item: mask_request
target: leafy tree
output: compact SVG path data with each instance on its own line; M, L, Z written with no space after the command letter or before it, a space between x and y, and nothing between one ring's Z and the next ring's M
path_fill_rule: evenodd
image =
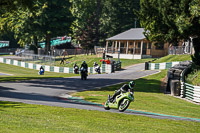
M189 37L195 37L193 43L195 51L195 56L194 54L193 60L196 64L200 65L199 60L200 60L199 49L200 29L196 27L200 27L200 20L199 18L200 14L200 10L199 8L200 4L199 0L180 0L176 1L172 0L142 0L140 4L141 4L141 9L138 13L142 27L146 28L145 29L145 34L149 40L154 41L163 41L175 44L177 44L178 41L183 40L187 40L191 38ZM198 61L194 61L194 60L198 60Z
M94 45L98 45L100 38L100 20L102 12L102 4L104 0L93 0L95 1L87 0L73 0L73 15L75 16L76 20L74 24L74 29L75 37L79 42L83 48L90 49L92 49Z
M92 49L94 45L105 45L105 42L106 38L110 37L124 31L135 27L135 20L137 17L134 13L134 9L138 10L139 8L139 0L93 0L95 1L87 0L73 0L73 7L74 11L73 13L76 18L75 29L74 27L75 35L76 33L75 38L80 42L82 46L91 47ZM139 27L139 23L137 23L137 27Z
M195 52L195 53L192 57L193 62L198 65L200 66L200 28L197 27L200 27L200 0L181 0L180 5L181 10L182 8L180 15L176 18L175 22L178 27L178 29L181 35L185 37L183 38L189 39L191 36L193 39L193 44Z
M37 42L38 38L40 38L45 37L46 41L46 45L45 47L46 55L50 48L50 41L52 36L65 35L69 33L70 33L70 28L73 21L73 18L70 10L71 6L71 3L67 0L57 1L59 0L37 0L39 1L34 1L34 4L31 11L29 8L21 8L23 7L18 8L18 10L6 13L3 14L3 18L0 20L2 24L7 26L14 31L16 37L20 38L20 39L19 43L23 43L30 42L31 38L32 39L36 40L33 42Z

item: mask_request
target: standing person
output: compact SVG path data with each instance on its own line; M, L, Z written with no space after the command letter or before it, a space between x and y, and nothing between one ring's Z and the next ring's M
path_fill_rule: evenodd
M111 60L110 62L109 57L107 60L103 59L99 61L102 62L106 62L106 64L111 64Z
M66 57L63 57L60 63L60 64L64 64L65 58Z

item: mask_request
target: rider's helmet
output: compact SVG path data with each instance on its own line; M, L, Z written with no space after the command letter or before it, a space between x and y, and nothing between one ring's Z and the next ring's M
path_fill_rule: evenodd
M84 64L87 62L83 61L83 65Z
M134 81L130 81L129 84L130 89L131 88L134 87L135 83Z

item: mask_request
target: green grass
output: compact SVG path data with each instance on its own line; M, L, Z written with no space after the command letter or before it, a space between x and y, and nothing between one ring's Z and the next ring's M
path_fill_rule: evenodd
M193 85L200 86L200 66L195 65L193 64L192 66L191 73L188 74L186 78L186 83L192 84Z
M167 62L182 61L192 60L191 57L191 55L167 55L167 56L160 58L154 61L153 63L158 63Z
M88 67L93 67L93 63L96 62L100 65L101 64L100 59L102 59L102 56L101 58L96 56L97 55L78 55L74 56L74 55L72 56L67 56L65 57L66 61L65 59L65 64L60 64L62 57L57 57L55 62L55 66L64 67L73 67L74 63L78 63L76 64L80 67L83 61L87 61L86 62L88 65ZM122 63L122 67L126 67L132 65L140 63L143 63L147 61L154 60L151 58L147 58L149 59L120 59L120 60ZM109 60L113 60L117 62L118 59L114 58L115 59L111 59Z
M195 133L200 132L199 123L195 122L185 121L179 121L163 119L157 119L141 116L121 114L115 113L94 111L90 110L83 110L67 108L55 107L39 105L35 105L27 104L12 102L4 102L0 101L0 124L1 128L0 132L3 133L38 133L44 132L51 133L62 133L71 132L75 133L79 132L84 133L92 133L94 132L107 133L125 132L123 133L132 132L144 132L149 133L149 132L153 133L162 132L166 133L173 132L179 133L188 132L193 132Z
M187 117L200 118L200 106L195 104L193 104L184 100L167 95L160 92L160 88L161 82L160 80L166 76L167 70L163 70L162 72L154 75L135 80L136 84L135 89L135 94L134 92L135 97L135 101L134 102L130 104L129 109L137 110L142 111L157 113L172 115L181 116ZM72 95L74 96L78 96L84 98L85 100L97 103L101 103L101 104L107 100L107 95L110 94L114 94L114 90L119 88L124 84L119 84L121 85L116 85L108 87L103 88L98 90L79 92Z
M59 73L49 72L45 72L45 74L43 75L38 75L38 70L35 70L21 67L12 65L4 64L5 63L0 63L0 73L11 74L12 74L11 76L5 75L7 76L3 75L0 75L0 82L5 81L9 81L26 80L35 79L50 78L63 77L67 77L74 76L74 74Z

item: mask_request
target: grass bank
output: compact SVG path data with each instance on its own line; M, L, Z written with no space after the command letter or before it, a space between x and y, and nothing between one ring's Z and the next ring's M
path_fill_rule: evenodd
M83 110L67 108L55 107L39 105L33 105L20 103L10 102L4 102L0 101L0 120L1 130L0 132L5 133L28 133L26 132L33 133L31 132L37 133L46 132L51 133L82 132L80 133L97 132L107 132L111 133L122 132L149 132L153 133L162 132L172 132L176 131L177 133L188 132L200 132L199 123L195 122L185 121L179 121L163 119L157 119L141 116L130 115L114 113L107 112L103 112L88 110Z
M75 55L69 55L71 56L66 56L65 59L65 63L63 64L59 64L61 63L62 57L57 57L55 62L55 66L64 67L73 67L73 66L75 62L78 66L82 66L81 65L84 60L88 65L88 67L93 67L94 62L98 62L96 63L101 64L100 59L103 59L99 57L98 57L95 55L79 55L73 56ZM144 63L144 62L152 60L152 58L147 58L149 59L120 59L120 60L122 63L122 67L126 67L132 65L140 63ZM111 59L109 60L113 60L117 62L118 59L114 58L115 59Z
M0 63L0 73L11 74L9 75L0 75L0 82L5 81L9 81L26 80L34 79L51 78L64 77L68 77L75 76L75 74L56 73L52 72L45 72L45 74L43 75L38 75L38 70L35 70L21 67L12 65L4 64L5 63Z
M165 56L154 61L153 63L157 63L168 62L179 61L183 61L192 60L191 55L169 55Z
M188 83L196 86L200 86L200 66L194 65L193 63L191 70L191 72L187 75L186 79L186 83Z
M192 69L190 73L188 74L186 78L186 82L193 85L200 86L200 66L192 65ZM181 61L185 61L192 60L191 55L170 55L163 57L154 61L153 63L159 63L166 62Z
M169 95L164 94L160 91L161 79L165 77L167 72L167 70L163 70L163 71L157 74L149 76L135 80L136 84L135 89L135 94L134 92L135 97L135 101L129 106L129 109L137 110L142 111L157 113L172 115L181 116L187 117L200 118L200 106L191 103L178 98L173 97ZM124 84L119 84L121 85L116 85L99 89L100 90L89 91L79 92L72 95L77 96L84 98L85 100L101 104L107 100L107 95L110 94L114 94L114 90L118 89Z

